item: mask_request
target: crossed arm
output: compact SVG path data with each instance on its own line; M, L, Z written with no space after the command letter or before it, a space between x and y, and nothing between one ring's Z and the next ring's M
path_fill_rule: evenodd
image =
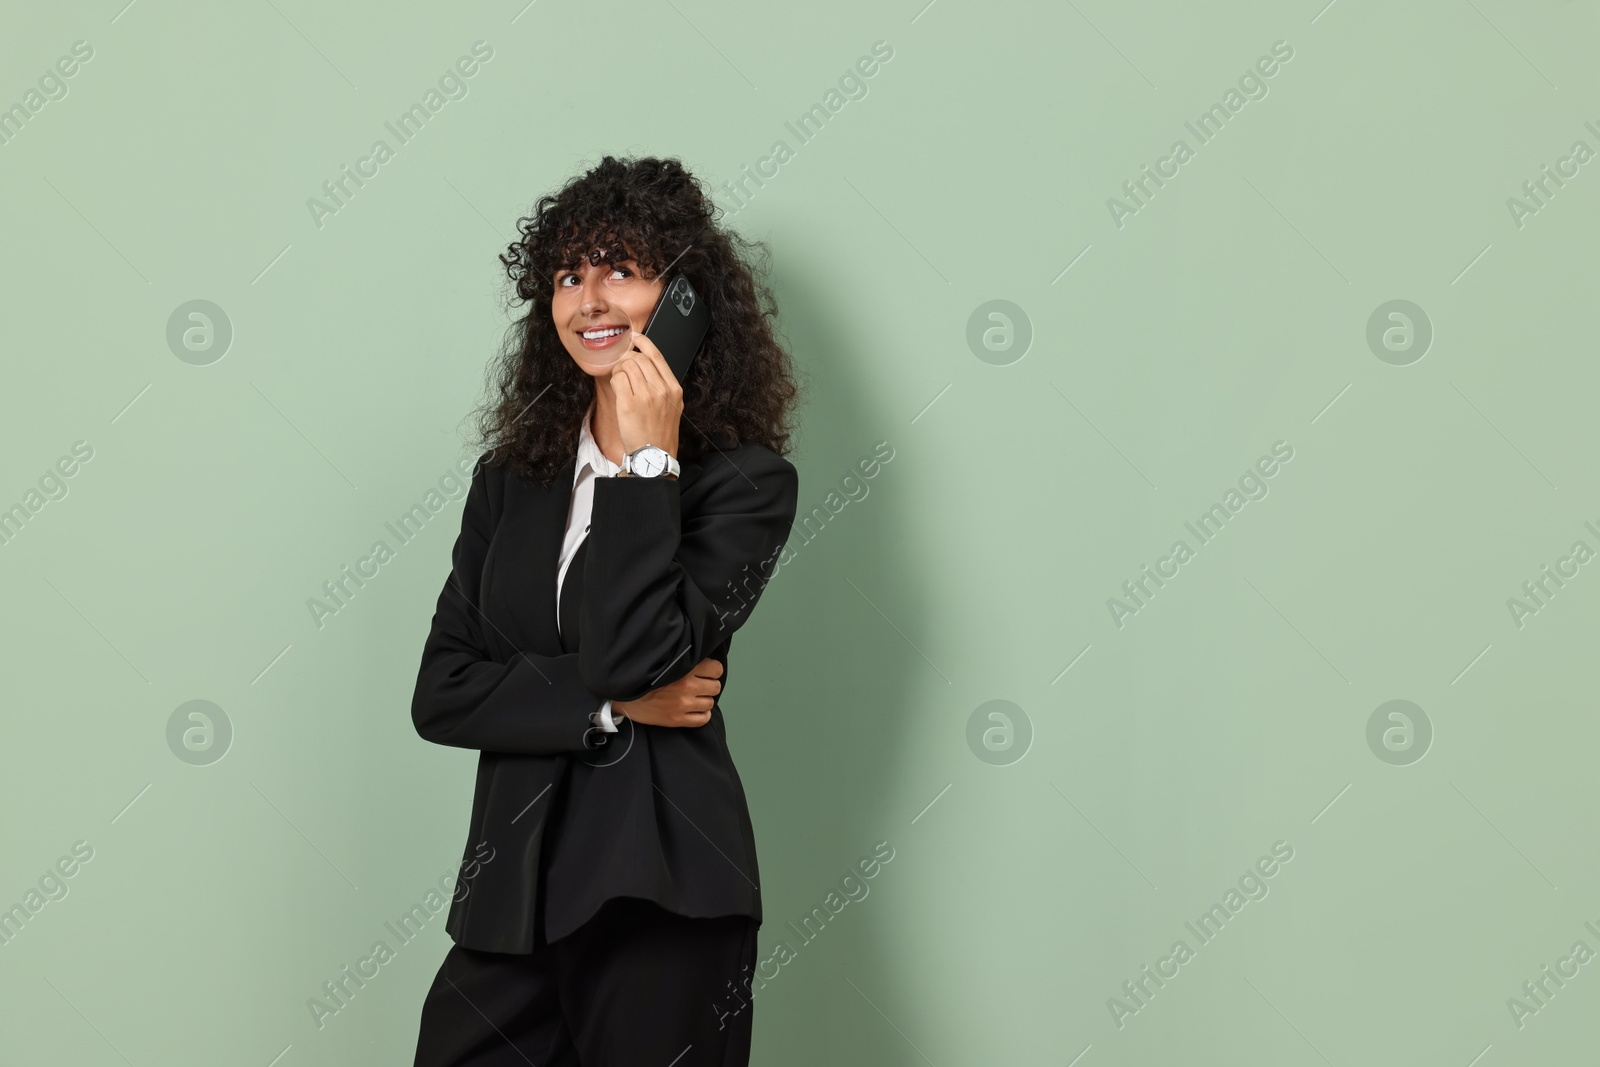
M666 479L608 478L596 480L580 616L580 652L553 656L518 650L505 663L491 657L485 631L494 625L481 612L481 569L495 522L488 483L491 476L480 460L465 502L461 529L424 649L412 706L413 723L422 738L443 745L533 755L546 755L590 749L591 715L605 699L632 700L682 677L748 619L796 512L798 481L794 466L763 447L750 445L710 458L690 489L700 500L686 524L682 519L682 483Z

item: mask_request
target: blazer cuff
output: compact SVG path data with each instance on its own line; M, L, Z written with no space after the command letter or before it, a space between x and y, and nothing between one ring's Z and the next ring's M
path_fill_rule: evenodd
M681 486L679 480L662 477L651 478L614 476L596 480L591 511L591 531L599 523L623 535L632 545L647 549L658 558L671 560L681 540Z

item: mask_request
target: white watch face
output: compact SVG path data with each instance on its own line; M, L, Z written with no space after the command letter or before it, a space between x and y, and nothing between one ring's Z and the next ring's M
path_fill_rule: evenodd
M648 446L636 453L633 459L633 473L643 477L658 477L666 471L666 454L664 450L653 446Z

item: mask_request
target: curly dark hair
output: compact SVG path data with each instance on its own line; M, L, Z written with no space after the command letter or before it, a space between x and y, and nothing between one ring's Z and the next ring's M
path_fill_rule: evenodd
M507 307L529 301L527 313L512 323L500 355L489 367L486 384L491 397L475 412L481 443L492 451L487 466L507 464L519 476L546 486L574 456L584 416L594 396L595 381L576 364L562 344L550 312L556 270L577 268L586 257L592 265L635 259L644 278L654 278L667 269L682 271L709 306L712 325L684 386L679 459L695 460L713 448L730 449L744 442L758 442L782 457L790 452L793 407L799 396L788 351L773 328L778 318L775 300L764 282L771 254L764 241L749 241L718 224L722 211L677 158L617 158L607 155L592 169L536 203L533 216L518 218L519 238L498 257L515 289Z

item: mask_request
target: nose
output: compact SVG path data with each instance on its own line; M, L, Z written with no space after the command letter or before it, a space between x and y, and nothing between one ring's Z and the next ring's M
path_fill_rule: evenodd
M608 306L605 287L599 272L589 272L583 280L580 309L582 313L586 315L605 311Z

